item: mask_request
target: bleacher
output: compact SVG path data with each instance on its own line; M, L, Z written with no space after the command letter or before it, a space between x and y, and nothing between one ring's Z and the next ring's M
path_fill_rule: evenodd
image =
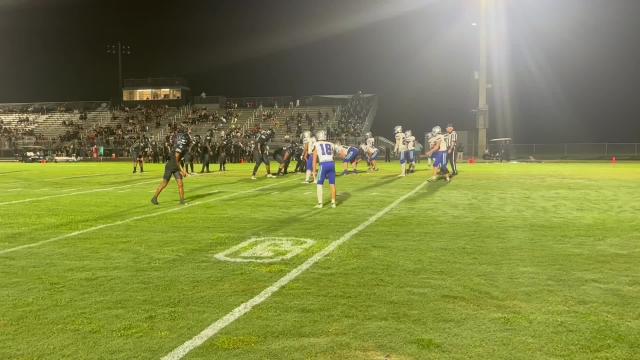
M33 130L33 136L25 136L20 145L42 145L49 148L64 146L68 142L60 141L60 137L70 131L79 130L80 136L83 140L92 134L95 129L110 127L115 130L119 124L127 141L140 134L130 132L129 118L133 118L131 128L140 123L149 127L145 135L155 141L162 142L168 131L170 124L193 120L193 116L204 109L205 118L216 113L220 116L226 116L227 109L223 108L218 104L205 104L189 105L179 108L146 108L128 109L112 108L107 102L67 103L0 104L0 116L5 128L18 129L22 132ZM301 131L311 130L306 118L307 113L313 120L314 130L331 128L334 136L339 124L341 111L349 103L351 95L323 97L317 104L310 98L304 99L298 106L270 107L257 106L254 100L251 105L244 103L245 107L236 107L232 109L235 119L225 117L226 122L221 122L219 116L215 121L199 120L192 127L192 134L204 136L210 129L215 129L217 135L222 131L228 132L233 129L252 139L255 128L267 129L274 128L276 135L272 142L273 148L284 144L285 136L296 137L298 116L302 115ZM377 106L377 101L372 101L367 111L370 115L357 132L362 134L369 129ZM6 139L0 139L0 147L8 148ZM290 119L290 131L286 131L286 121ZM120 151L128 149L128 144L120 145ZM147 114L146 121L142 121L145 117L145 111L151 111L151 115ZM357 138L351 138L350 142L355 142ZM271 116L262 116L268 112ZM318 113L322 114L319 120Z

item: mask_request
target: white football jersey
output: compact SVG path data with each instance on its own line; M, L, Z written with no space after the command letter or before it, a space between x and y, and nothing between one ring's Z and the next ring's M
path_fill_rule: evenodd
M313 153L316 142L316 141L315 137L311 137L310 139L309 137L307 144L306 143L307 148L307 152L308 154L312 154Z
M415 137L413 136L409 136L405 138L405 142L407 147L407 150L415 150Z
M407 148L405 142L405 134L401 132L395 135L396 142L395 149L396 152L402 152L407 150Z
M439 134L434 137L434 142L436 142L440 141L438 151L447 151L447 147L444 135L443 134Z
M348 151L350 147L346 145L338 145L340 146L336 146L336 152L337 152L339 156L343 158L347 156Z
M318 157L318 163L333 162L334 160L334 152L338 149L333 143L326 141L319 141L315 143L315 147Z

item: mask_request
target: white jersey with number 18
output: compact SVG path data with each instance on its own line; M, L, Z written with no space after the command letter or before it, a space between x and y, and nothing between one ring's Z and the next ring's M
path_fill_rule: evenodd
M315 149L317 153L318 157L318 163L333 162L334 160L334 153L336 149L335 145L333 143L325 141L317 141L315 145Z

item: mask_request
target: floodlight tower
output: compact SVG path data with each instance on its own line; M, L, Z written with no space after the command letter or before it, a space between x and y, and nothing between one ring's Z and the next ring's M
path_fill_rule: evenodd
M478 130L478 140L477 145L478 157L481 157L487 147L487 131L489 123L489 109L487 101L487 65L488 49L487 36L488 30L487 17L487 7L490 0L480 0L480 18L479 23L475 26L479 27L479 56L478 83L478 108L476 112L476 126Z
M107 53L113 55L117 55L118 61L118 98L122 104L122 91L123 87L122 66L122 55L131 55L131 47L128 45L124 45L119 41L114 44L107 45L106 50Z

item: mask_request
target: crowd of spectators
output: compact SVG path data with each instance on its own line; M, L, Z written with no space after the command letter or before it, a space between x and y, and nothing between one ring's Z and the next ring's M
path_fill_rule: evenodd
M13 125L5 124L4 120L0 118L0 149L7 148L13 148L20 142L27 140L35 141L41 138L41 136L36 134L34 130L35 122L30 116L25 116L19 118Z
M367 100L360 91L358 93L352 96L347 103L342 108L337 120L337 132L341 135L352 137L361 137L364 126L369 112L370 106Z
M60 135L56 142L50 145L53 153L60 156L77 156L84 157L90 155L92 146L98 146L109 149L119 156L126 156L126 151L136 140L144 138L153 128L160 128L163 117L169 112L169 108L165 106L147 107L138 106L134 108L122 107L115 107L110 111L111 121L107 123L86 124L88 117L86 112L79 113L78 122L66 121L61 124L67 127L66 131Z
M223 112L219 113L218 111L210 111L205 107L195 107L190 109L190 112L186 115L185 122L191 125L207 124L211 125L215 128L217 128L223 124L235 124L238 122L239 116L238 112L233 109L235 108L226 108Z

